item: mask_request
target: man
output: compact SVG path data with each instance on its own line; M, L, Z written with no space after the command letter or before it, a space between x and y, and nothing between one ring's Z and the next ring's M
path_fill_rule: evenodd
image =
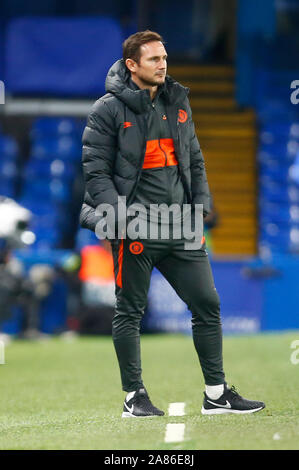
M186 89L166 74L167 56L161 35L148 30L131 35L123 44L123 59L117 61L109 70L106 81L107 94L93 104L83 136L83 164L86 186L85 200L80 216L81 226L94 230L100 218L94 210L101 204L107 203L116 209L119 196L126 196L126 204L137 203L147 208L152 204L163 203L169 205L202 204L204 217L209 213L209 191L203 158L194 128ZM204 393L203 414L236 413L249 413L261 410L265 405L261 402L245 400L232 388L227 387L222 365L222 336L219 301L204 244L194 250L186 250L184 237L176 239L171 231L169 238L143 239L137 242L123 236L119 239L111 240L114 262L116 289L116 305L113 323L113 339L120 369L123 390L127 392L122 417L163 416L164 412L153 406L143 383L141 375L140 342L139 326L146 303L152 269L156 266L188 306L192 314L192 325L193 339L204 377L206 389Z

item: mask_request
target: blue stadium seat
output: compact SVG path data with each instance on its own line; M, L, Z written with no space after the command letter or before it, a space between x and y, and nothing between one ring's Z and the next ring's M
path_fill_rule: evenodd
M279 120L284 120L284 119L296 121L298 120L298 113L295 106L290 103L289 96L285 101L281 101L281 99L277 98L268 99L267 101L262 100L256 104L256 111L258 116L258 120L261 125L274 119Z
M56 211L55 212L49 213L45 215L40 215L34 214L30 222L30 226L33 231L35 231L39 229L50 229L54 228L58 225L59 217L59 216Z
M263 110L264 107L272 102L280 102L287 108L291 108L292 104L290 101L290 85L298 73L298 70L282 70L270 68L266 69L257 67L255 70L255 92L254 96L255 100L255 104L258 110Z
M30 134L31 139L35 139L39 140L43 138L47 138L52 137L56 138L60 136L71 136L76 137L78 136L80 127L75 119L66 117L67 118L53 117L42 117L37 119L33 122Z
M269 201L274 201L284 203L299 203L299 188L295 185L291 184L287 185L277 181L271 180L272 181L267 180L266 184L260 184L260 195L264 200Z
M11 159L15 159L17 157L18 153L18 147L15 139L9 136L0 135L0 160L4 158L5 157L7 157Z
M75 248L76 250L81 251L81 250L84 246L91 245L97 245L101 244L101 240L100 240L96 237L95 233L89 230L79 227L76 235Z
M287 120L271 120L270 122L266 122L260 126L260 138L261 142L268 141L274 142L283 139L287 140L290 138L299 139L299 122L295 122L291 120L285 119Z
M16 178L18 175L18 169L16 164L14 160L11 160L6 158L2 160L0 158L0 174L2 178L9 179Z
M54 204L50 201L46 201L34 198L32 198L29 194L29 197L27 197L21 196L17 201L18 203L26 208L35 214L39 216L47 215L56 212L56 208Z
M16 190L15 186L15 182L14 179L9 179L0 177L0 195L3 196L9 197L14 199L15 197Z
M54 160L42 160L32 159L28 161L23 174L26 180L37 178L50 179L54 178L66 180L73 180L75 173L75 169L73 164L69 162L58 159Z
M57 247L60 241L60 235L58 231L58 230L41 230L37 232L35 232L36 238L36 239L32 247L38 249L38 250L47 249L49 250Z
M82 150L81 145L77 140L69 136L64 136L57 139L43 139L34 141L31 151L31 157L38 159L43 159L54 160L58 159L74 161L79 161L81 157Z
M259 165L259 177L260 181L266 183L267 179L280 181L286 183L290 183L292 180L290 176L290 166L286 164L281 164L280 160L269 160L264 164Z
M280 251L285 252L296 250L299 248L299 224L295 224L291 226L286 228L274 223L269 224L261 225L260 236L260 242L268 244L270 247L275 248Z
M299 204L287 204L268 202L270 201L265 201L260 203L259 214L261 224L265 224L273 222L277 224L283 225L284 224L286 228L294 223L299 223Z
M0 160L0 195L10 197L14 199L16 194L16 186L18 171L16 164L12 159L12 161L6 160Z
M260 240L268 243L268 244L277 246L287 250L289 244L290 238L290 232L288 229L282 228L277 224L273 223L269 223L264 225L260 224Z
M274 158L291 162L295 160L296 156L299 151L299 143L294 139L290 139L286 141L281 141L278 143L262 143L259 147L259 154L267 154Z
M47 180L39 179L38 180L34 179L34 180L25 181L23 187L22 198L29 199L33 199L37 198L44 201L53 202L66 202L70 200L71 193L69 185L58 179Z

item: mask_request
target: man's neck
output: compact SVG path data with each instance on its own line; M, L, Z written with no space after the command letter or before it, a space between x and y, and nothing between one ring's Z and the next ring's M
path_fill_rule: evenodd
M152 101L155 97L157 93L158 87L157 85L155 86L148 85L143 82L136 77L133 77L131 74L131 80L141 89L148 89L150 93L150 97Z

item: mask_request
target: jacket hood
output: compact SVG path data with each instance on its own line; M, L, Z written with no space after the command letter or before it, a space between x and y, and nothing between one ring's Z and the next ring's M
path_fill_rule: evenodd
M127 68L122 58L114 63L108 72L105 83L105 88L107 93L112 93L136 113L141 113L146 112L150 109L151 105L150 93L148 89L140 90L132 90L129 86L130 73ZM189 89L183 86L167 75L163 86L163 95L169 104L174 104L182 101L189 94Z

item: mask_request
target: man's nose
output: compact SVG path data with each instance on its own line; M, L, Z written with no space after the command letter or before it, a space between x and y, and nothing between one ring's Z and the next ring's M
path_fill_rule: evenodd
M159 69L166 70L166 61L165 59L161 59L159 62L158 67Z

